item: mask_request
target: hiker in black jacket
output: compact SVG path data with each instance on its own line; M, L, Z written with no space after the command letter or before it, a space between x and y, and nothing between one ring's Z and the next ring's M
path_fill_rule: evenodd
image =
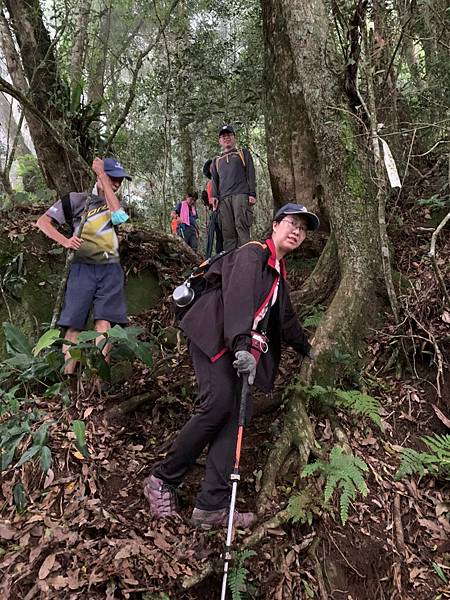
M234 249L250 241L250 229L253 222L253 206L256 202L256 186L255 171L251 154L247 149L237 150L235 132L231 125L223 125L219 131L219 142L222 148L222 154L214 158L211 165L212 185L212 197L213 205L218 207L220 226L222 231L224 243L224 250Z
M271 389L278 369L283 341L303 356L311 356L311 347L293 309L286 280L284 256L299 247L306 237L307 230L316 230L320 221L302 205L287 204L278 211L273 220L271 237L263 242L250 242L213 263L204 276L212 289L203 293L182 318L180 326L186 336L199 388L199 410L182 429L165 459L144 482L144 492L149 502L152 517L159 518L176 514L176 501L175 490L205 448L209 446L205 474L192 516L192 523L199 527L223 526L227 524L230 484L237 430L241 381L240 375L248 376L248 382L267 392ZM260 328L267 336L267 351L262 354L257 367L254 355L255 330L260 335ZM256 521L255 514L235 512L235 526L247 527Z

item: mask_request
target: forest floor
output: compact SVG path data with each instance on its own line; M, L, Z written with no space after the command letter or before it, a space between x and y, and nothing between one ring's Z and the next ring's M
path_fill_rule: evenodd
M2 472L0 538L0 600L65 599L171 599L200 600L220 597L222 563L220 558L225 536L223 531L206 532L192 528L189 519L204 466L201 458L179 491L180 517L152 522L142 491L142 481L167 450L176 433L195 408L195 382L185 345L166 347L161 342L153 369L136 364L133 375L120 387L101 397L88 380L73 394L71 403L64 405L60 400L35 396L36 406L51 424L49 442L54 462L46 477L33 462ZM337 413L353 452L369 465L368 495L352 503L347 525L340 525L337 497L327 509L320 505L311 525L291 522L268 531L246 563L246 597L277 600L321 598L320 577L329 591L328 598L335 600L438 600L450 597L450 507L448 482L429 477L395 480L401 446L423 449L422 435L450 432L450 376L445 367L438 397L432 338L438 339L445 361L450 352L448 315L442 311L431 268L426 258L430 233L417 229L412 220L398 234L398 267L415 292L405 292L409 316L405 328L409 358L385 367L395 348L401 345L391 322L370 337L363 380L381 403L382 432L371 421ZM245 433L238 506L253 509L262 470L283 415L282 405L255 418ZM168 303L164 303L133 321L154 335L172 323ZM300 363L293 353L287 350L273 396L280 399ZM77 451L69 424L76 418L86 421L89 460ZM325 449L333 444L333 431L327 416L312 416L317 440ZM150 398L139 410L111 418L112 409L141 393ZM288 472L277 487L277 506L286 506L296 476ZM14 486L20 479L30 502L22 514L17 513L13 497ZM212 561L214 574L190 589L189 580ZM444 265L450 265L449 244L439 253ZM238 548L249 532L237 531L234 545ZM424 339L412 344L421 325ZM256 395L256 406L266 398ZM401 362L402 372L395 368Z

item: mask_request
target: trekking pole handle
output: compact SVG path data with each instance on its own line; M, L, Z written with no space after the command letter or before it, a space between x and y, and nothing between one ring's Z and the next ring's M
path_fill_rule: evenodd
M240 406L239 415L238 425L242 427L245 423L245 419L247 402L247 398L249 391L248 374L243 376L242 386Z

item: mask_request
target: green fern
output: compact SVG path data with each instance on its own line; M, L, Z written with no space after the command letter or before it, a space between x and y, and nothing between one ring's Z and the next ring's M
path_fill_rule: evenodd
M335 390L336 404L341 407L349 410L355 414L368 417L382 430L382 426L380 414L380 403L374 398L357 390L344 391L342 390Z
M352 390L346 391L330 387L325 387L318 385L307 387L300 384L296 384L296 388L302 391L311 399L322 403L327 406L338 406L351 412L359 416L369 417L382 430L382 424L380 414L380 404L378 400L358 390Z
M319 513L319 508L317 505L317 501L313 496L311 488L306 488L300 493L293 494L289 499L287 509L293 524L298 522L312 524L313 516Z
M443 435L435 434L432 436L425 436L421 438L431 451L435 453L437 461L436 461L440 472L450 474L450 435Z
M421 476L435 472L435 468L434 464L435 457L427 453L418 452L410 448L405 448L401 450L401 459L399 468L395 475L395 479L398 480L408 476L417 475Z
M304 327L317 327L320 323L326 311L322 310L318 310L318 311L304 318L303 323Z
M423 452L419 452L410 448L402 448L400 455L400 465L395 477L397 480L408 476L417 475L421 476L428 475L434 475L441 476L446 479L450 479L450 435L443 435L435 434L432 436L425 436L421 438L423 441L433 453Z
M236 563L233 569L230 570L228 578L228 585L231 591L233 600L243 600L242 592L245 592L247 588L247 581L248 569L244 566L244 562L249 558L256 555L256 552L252 550L245 550L236 554Z
M329 462L320 460L305 467L302 472L302 478L318 472L323 473L326 478L324 493L324 503L329 502L336 489L340 489L340 515L342 524L345 525L348 519L349 507L351 501L356 499L358 492L363 496L367 496L368 490L364 477L364 472L368 472L368 466L363 460L352 454L345 454L340 447L336 446L330 452Z

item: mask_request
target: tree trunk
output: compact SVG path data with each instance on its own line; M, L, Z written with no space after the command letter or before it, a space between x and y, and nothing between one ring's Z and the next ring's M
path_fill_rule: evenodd
M109 39L111 27L111 2L102 14L99 27L98 37L104 43L100 45L95 44L92 50L93 58L89 70L89 77L88 96L90 104L98 104L103 101L104 85L106 65L107 45Z
M282 11L281 0L261 0L263 15L265 91L265 118L268 164L275 208L278 208L288 201L296 201L305 205L310 209L318 211L318 202L317 195L319 179L317 154L301 90L301 84L297 75L286 27L286 21Z
M22 134L18 129L18 125L12 112L12 105L3 94L0 94L0 122L2 130L4 131L5 137L9 137L10 143L11 144L15 137L18 136L18 140L16 148L16 155L32 154L32 150L27 145Z
M67 99L67 92L60 78L57 63L49 35L44 25L39 0L5 0L20 51L21 59L28 89L28 97L37 111L31 118L27 111L26 117L39 162L49 187L56 190L60 196L75 190L83 190L89 180L89 171L86 164L76 149L64 118ZM9 48L12 72L10 71L15 87L23 92L24 78L13 42ZM60 136L50 135L42 119L35 117L38 112L60 132ZM9 30L6 43L10 46L11 34ZM18 78L22 80L19 87Z
M82 71L83 67L85 50L87 41L87 33L91 4L91 0L81 0L78 9L77 22L72 49L71 62L71 77L72 89L77 85L81 84L82 80Z
M325 356L333 347L356 355L356 350L363 345L364 334L374 321L374 304L376 287L379 280L379 248L377 206L373 201L374 195L367 158L358 143L360 136L356 126L357 121L350 114L340 81L336 75L339 70L336 61L337 53L333 54L328 32L330 24L325 3L321 0L283 0L288 32L299 78L302 83L303 95L319 159L321 180L324 190L324 201L336 239L341 277L336 294L316 334L316 342ZM334 373L329 364L320 377L332 382ZM314 370L315 374L320 372L325 364L322 358Z
M192 139L188 123L182 118L179 119L179 136L181 156L182 166L182 171L183 193L184 195L189 192L193 192L194 188L193 160L192 143Z
M283 0L282 5L295 64L303 93L304 102L317 152L325 206L330 219L331 230L336 242L340 276L336 292L316 331L313 344L317 357L314 362L305 361L301 375L307 384L335 385L342 375L343 365L337 360L338 355L351 354L356 367L359 352L364 350L364 338L369 329L378 319L377 289L384 289L380 269L380 246L378 232L377 206L365 150L361 145L361 133L357 128L358 119L354 118L343 91L345 87L337 74L343 72L343 65L339 63L337 49L333 49L333 37L330 33L329 13L323 0ZM275 477L293 446L298 451L301 468L312 449L311 428L304 406L306 394L293 391L289 397L282 431L269 456L260 499L262 508L269 501L275 489ZM317 268L324 269L320 260ZM300 428L306 435L299 435Z
M395 63L393 55L396 49L392 47L392 40L396 39L397 35L394 31L388 20L388 11L385 0L373 0L372 15L373 29L373 48L372 61L375 67L376 78L374 80L375 98L378 109L378 121L389 128L389 132L398 131L398 100L397 77ZM395 136L391 140L392 149L397 150ZM405 29L408 29L408 25L405 25ZM400 35L404 35L402 30Z

